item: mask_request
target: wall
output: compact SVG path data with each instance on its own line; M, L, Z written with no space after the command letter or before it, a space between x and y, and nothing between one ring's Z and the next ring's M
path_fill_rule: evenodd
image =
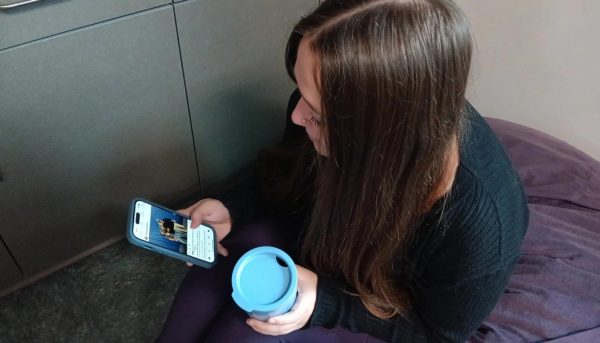
M600 160L600 139L596 138L600 128L600 0L504 0L492 1L470 0L456 0L469 18L476 43L471 84L467 95L482 115L505 119L538 129L568 142Z

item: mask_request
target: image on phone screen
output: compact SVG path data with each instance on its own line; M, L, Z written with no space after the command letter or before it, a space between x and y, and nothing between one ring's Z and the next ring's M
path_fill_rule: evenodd
M190 229L191 220L176 213L147 203L142 201L135 201L135 216L133 224L133 235L139 239L164 248L205 261L212 263L214 259L214 234L212 229L202 225L195 229Z

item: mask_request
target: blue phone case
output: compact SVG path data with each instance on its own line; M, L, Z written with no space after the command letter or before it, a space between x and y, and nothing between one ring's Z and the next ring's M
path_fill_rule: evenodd
M133 232L134 228L134 223L136 215L135 205L137 201L141 201L150 205L171 213L175 213L179 216L189 219L188 217L178 213L177 212L142 198L135 198L130 203L128 214L128 223L126 232L126 236L129 242L137 246L171 257L197 265L206 268L211 268L217 263L216 234L214 228L207 224L203 223L202 225L210 228L213 232L213 248L214 254L212 263L188 255L183 253L176 252L152 243L143 240L136 237Z

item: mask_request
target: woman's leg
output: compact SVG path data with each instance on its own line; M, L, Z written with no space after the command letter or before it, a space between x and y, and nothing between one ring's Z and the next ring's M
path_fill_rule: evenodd
M239 343L277 343L281 342L292 343L298 342L325 343L382 343L384 342L362 333L353 333L344 328L338 327L331 329L326 329L321 327L317 327L294 331L288 334L279 336L269 336L261 334L257 332L244 322L249 316L240 309L237 306L232 300L229 305L225 310L221 312L211 328L209 333L205 340L208 343L234 342Z
M174 299L169 313L157 342L167 342L171 343L186 342L196 342L201 340L226 305L230 304L232 291L231 282L231 274L238 259L247 251L258 246L269 245L285 249L284 241L279 237L273 225L261 223L248 226L232 233L222 242L229 252L229 257L219 256L217 263L212 269L206 269L194 266L190 268L182 282Z

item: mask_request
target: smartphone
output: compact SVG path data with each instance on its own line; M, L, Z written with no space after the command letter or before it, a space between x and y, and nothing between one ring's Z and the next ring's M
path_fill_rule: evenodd
M128 220L127 237L132 244L206 268L211 268L216 264L217 256L215 230L210 225L202 224L197 228L191 229L191 218L164 207L141 198L136 198L131 201Z

